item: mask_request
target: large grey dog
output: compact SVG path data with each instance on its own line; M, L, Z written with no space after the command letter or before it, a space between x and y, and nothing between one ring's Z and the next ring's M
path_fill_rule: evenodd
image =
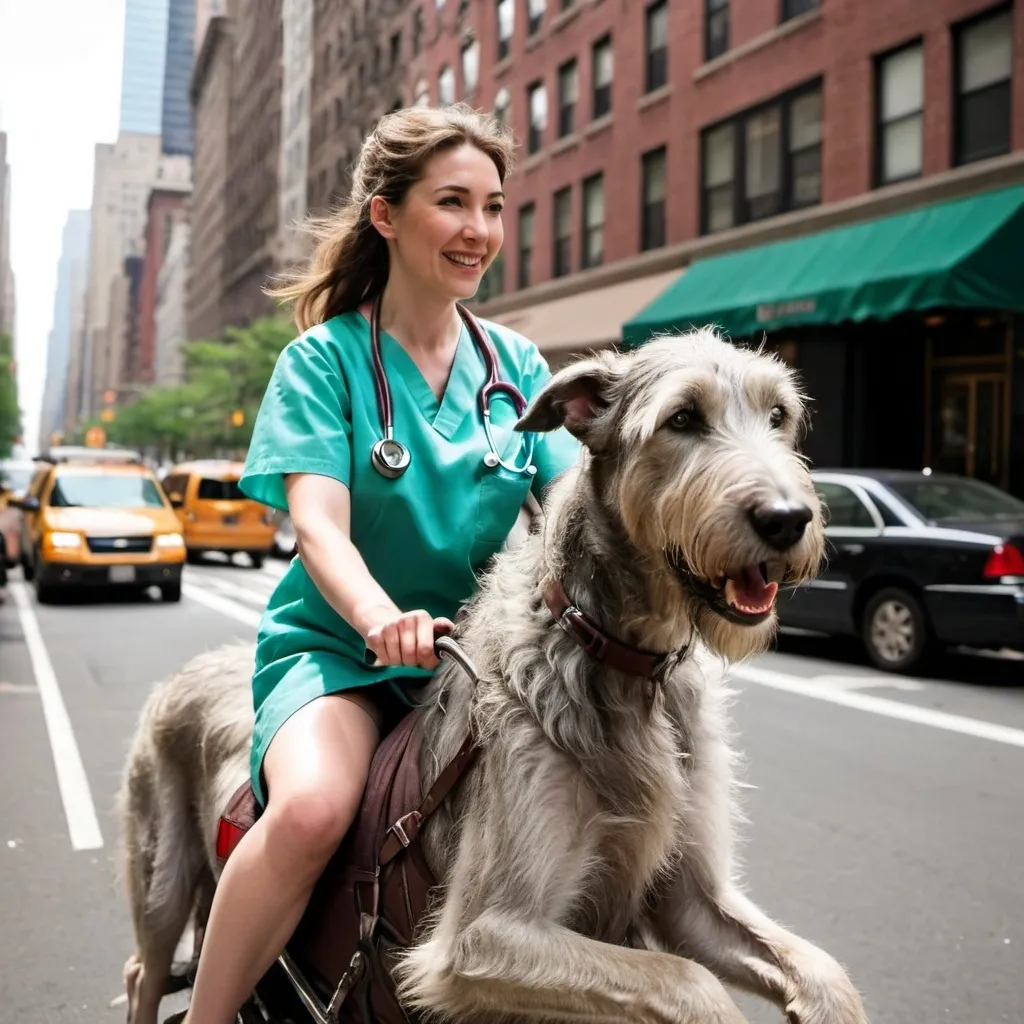
M723 663L762 651L774 635L776 588L812 577L823 554L823 516L798 444L806 409L791 372L774 356L725 344L709 329L650 343L635 352L586 358L558 372L532 403L518 428L539 432L565 425L585 446L579 466L556 481L546 499L543 528L498 556L460 626L458 641L480 669L478 683L446 664L426 687L421 772L425 790L473 729L482 753L449 801L428 821L420 839L442 895L397 969L404 1004L443 1019L483 1021L636 1021L701 1024L744 1021L723 981L777 1003L792 1024L866 1024L862 1002L845 971L830 955L771 920L739 889L733 857L735 823L733 758L728 739ZM247 776L252 648L202 655L152 692L128 759L123 793L127 875L138 949L126 967L132 1024L153 1024L170 957L197 898L213 882L215 824L231 792ZM553 579L605 635L666 656L664 671L653 679L637 678L595 659L560 628L541 594Z

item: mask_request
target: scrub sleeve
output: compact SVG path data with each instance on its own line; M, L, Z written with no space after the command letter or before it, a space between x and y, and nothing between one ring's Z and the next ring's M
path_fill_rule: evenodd
M311 328L281 351L258 414L240 487L249 498L287 512L284 476L289 473L314 473L338 480L351 491L351 536L372 574L400 609L425 608L431 616L452 618L476 590L477 575L508 537L532 481L528 475L483 465L488 449L477 398L487 370L467 328L463 328L444 395L439 402L411 357L393 337L381 331L381 352L394 406L394 436L411 451L410 468L396 480L385 479L372 468L369 451L380 436L368 323L356 310ZM263 757L276 731L295 711L319 696L357 687L381 685L406 705L410 702L403 685L428 678L431 671L401 666L368 668L363 661L363 638L325 601L297 555L271 596L258 633L253 693L256 716L251 759L252 785L264 805ZM501 377L516 384L529 401L551 375L534 344L500 325L480 320L495 344ZM533 491L539 499L546 484L576 461L580 444L563 429L535 436ZM504 460L519 463L526 438L512 429L518 417L510 403L497 398L491 405L492 434Z

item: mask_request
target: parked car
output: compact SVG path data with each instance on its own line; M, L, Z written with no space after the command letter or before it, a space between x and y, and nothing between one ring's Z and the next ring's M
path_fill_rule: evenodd
M186 551L178 522L155 477L135 452L121 449L93 449L61 446L36 458L35 473L24 496L11 500L22 512L21 563L25 579L35 583L37 599L44 603L60 591L76 585L141 587L158 586L164 601L177 602L181 597L181 575Z
M20 558L21 511L11 502L24 497L37 465L30 460L0 460L0 548L5 565L0 568L12 568L17 565Z
M813 470L812 477L827 510L827 563L815 580L779 595L780 624L836 635L860 636L872 661L879 668L899 673L911 669L936 648L953 645L1024 650L1024 501L979 480L948 474L878 470Z

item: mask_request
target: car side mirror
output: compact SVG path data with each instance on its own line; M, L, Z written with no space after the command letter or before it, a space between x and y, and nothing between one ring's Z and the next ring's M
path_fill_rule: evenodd
M41 507L39 499L34 496L26 496L19 498L12 498L9 503L12 506L20 509L24 512L38 512Z

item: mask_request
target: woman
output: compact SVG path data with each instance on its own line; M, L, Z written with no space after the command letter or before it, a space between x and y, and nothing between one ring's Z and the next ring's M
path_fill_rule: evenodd
M276 292L294 303L300 336L282 351L258 415L241 486L251 498L291 513L299 553L271 598L260 629L253 686L256 713L251 778L265 812L233 853L217 888L187 1020L191 1024L228 1024L296 927L316 880L357 814L374 748L408 703L403 683L420 685L438 665L432 642L474 590L475 575L503 544L532 485L535 494L577 458L578 445L564 430L534 438L511 431L518 412L499 398L491 403L492 434L503 464L484 465L489 448L477 396L487 377L482 345L465 324L456 303L472 297L503 242L502 187L513 154L509 133L497 122L461 107L401 110L383 118L363 145L347 204L318 228L319 240L308 271ZM531 342L497 325L483 321L503 381L513 383L528 400L550 376L544 361ZM383 434L375 381L371 324L376 322L383 373L393 404L394 437L412 456L406 470L395 478L374 465L370 451ZM535 475L506 467L522 468L531 449Z

